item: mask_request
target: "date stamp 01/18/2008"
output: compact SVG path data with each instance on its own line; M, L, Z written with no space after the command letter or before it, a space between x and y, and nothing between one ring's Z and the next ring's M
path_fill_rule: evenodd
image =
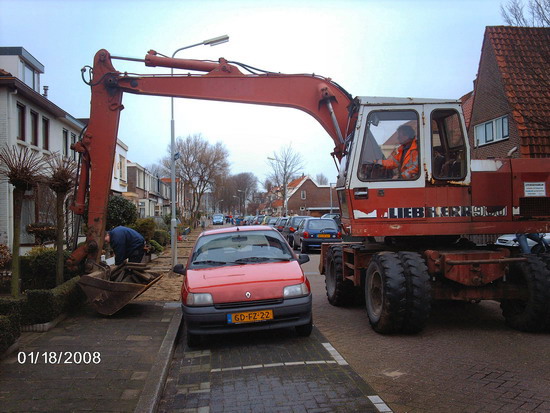
M101 352L92 352L48 351L27 352L21 351L17 355L17 360L19 364L96 364L101 364Z

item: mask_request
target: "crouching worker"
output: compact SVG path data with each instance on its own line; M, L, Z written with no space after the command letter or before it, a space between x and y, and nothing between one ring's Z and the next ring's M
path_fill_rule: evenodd
M118 226L111 230L106 232L104 241L110 244L115 254L115 265L120 265L127 259L131 262L141 262L144 255L144 249L145 241L142 235L130 228L122 226Z

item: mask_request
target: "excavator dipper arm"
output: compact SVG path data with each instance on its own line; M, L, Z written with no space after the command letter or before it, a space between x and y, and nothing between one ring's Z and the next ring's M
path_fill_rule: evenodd
M106 221L106 213L114 160L123 93L212 100L289 107L302 110L315 118L331 136L335 144L334 154L339 160L343 155L343 138L354 128L354 118L350 116L352 97L329 79L314 75L290 75L273 73L257 74L243 74L237 66L230 64L224 59L214 62L159 57L154 51L149 51L144 60L146 66L158 66L204 72L204 74L132 76L116 71L111 62L111 57L106 50L101 50L95 55L91 85L91 111L88 127L81 141L74 145L74 149L82 154L81 168L75 203L71 209L78 214L84 213L86 197L88 197L88 230L86 244L76 249L69 259L69 265L75 266L84 259L87 259L86 271L90 271L97 260L102 247Z

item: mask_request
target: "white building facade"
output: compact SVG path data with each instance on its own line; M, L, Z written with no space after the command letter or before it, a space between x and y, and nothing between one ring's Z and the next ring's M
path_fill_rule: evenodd
M84 124L57 106L47 98L47 89L44 90L44 95L40 93L40 76L44 71L44 66L22 47L0 47L0 147L27 147L41 155L50 155L58 153L76 160L78 155L69 147L77 141ZM12 186L3 178L0 182L0 242L11 246L13 235L13 207ZM25 232L26 225L40 221L44 216L36 204L37 191L28 191L25 196L22 214L22 225L21 240L22 244L34 242L34 238Z

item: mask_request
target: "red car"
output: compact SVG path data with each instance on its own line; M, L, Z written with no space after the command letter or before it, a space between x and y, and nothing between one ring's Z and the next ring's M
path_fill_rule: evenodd
M205 231L198 238L185 268L181 265L175 266L174 271L184 275L181 293L183 315L187 336L187 344L191 347L200 344L201 335L251 331L288 327L294 327L298 335L309 336L312 330L312 298L310 284L299 265L309 261L307 254L296 256L282 236L277 230L266 226L248 226L246 227L234 227Z

